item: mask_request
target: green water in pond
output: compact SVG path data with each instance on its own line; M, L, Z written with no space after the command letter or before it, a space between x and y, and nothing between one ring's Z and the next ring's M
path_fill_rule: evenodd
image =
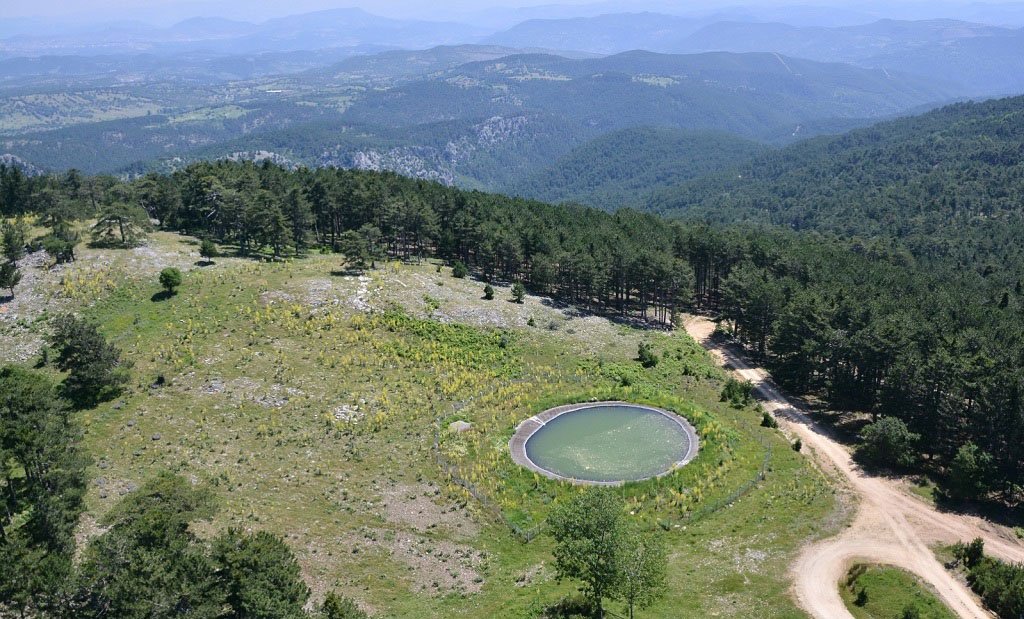
M542 468L567 478L600 482L644 479L663 473L687 454L690 438L677 421L653 410L627 405L607 405L583 408L560 415L535 432L526 443L526 452L531 461Z

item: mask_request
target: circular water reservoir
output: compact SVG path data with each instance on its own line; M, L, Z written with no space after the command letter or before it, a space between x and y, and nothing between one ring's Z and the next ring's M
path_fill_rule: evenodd
M647 479L664 474L691 461L697 452L698 444L695 430L684 418L665 410L621 402L603 402L558 407L524 421L517 430L510 443L513 459L520 464L552 478L580 483L611 484Z

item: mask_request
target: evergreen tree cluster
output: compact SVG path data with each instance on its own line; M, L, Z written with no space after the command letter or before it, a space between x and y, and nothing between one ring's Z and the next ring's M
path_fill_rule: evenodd
M967 229L951 262L880 231L875 236L843 238L827 232L798 232L752 225L721 226L666 219L628 209L609 213L577 206L561 206L453 188L391 174L334 169L288 171L275 165L223 162L199 163L168 176L148 175L128 183L74 174L26 179L9 170L0 175L4 214L38 213L51 228L50 240L70 237L69 217L96 215L107 205L131 200L164 228L194 235L242 255L272 260L318 249L340 253L343 268L370 269L380 260L438 258L487 282L515 282L513 298L519 301L526 290L594 312L668 323L689 306L720 313L727 330L766 362L782 385L795 392L820 396L829 406L902 421L910 455L899 459L898 466L925 467L949 479L950 494L962 498L995 498L1018 502L1024 485L1024 464L1016 448L1024 439L1024 288L1020 275L1024 262L1010 245L995 245Z
M197 537L190 528L191 523L211 518L216 510L215 496L207 485L196 485L169 473L159 473L120 502L100 522L105 531L79 548L74 534L84 507L88 461L79 447L81 433L63 393L77 393L87 382L77 381L73 388L59 386L47 371L8 366L0 369L0 500L0 616L43 617L112 617L146 619L179 617L289 619L358 619L367 617L351 600L330 594L316 613L304 611L311 592L302 579L296 557L280 537L263 532L249 533L230 528L207 542ZM63 331L76 330L69 338L87 344L99 337L87 323L64 318ZM74 364L106 368L109 362L77 359ZM102 372L86 371L87 376L98 377Z
M982 599L987 607L1000 618L1013 619L1024 616L1024 564L1007 563L984 554L984 540L977 538L968 543L957 543L953 548L954 556L967 571L967 580L971 587Z
M877 464L899 468L924 468L947 479L949 494L961 499L1000 498L1012 503L1021 500L1024 471L1019 446L1024 439L1024 298L1019 287L986 275L984 266L953 271L922 262L886 241L870 244L831 237L758 228L733 228L725 230L707 229L700 260L695 262L697 302L720 311L725 328L755 355L761 356L777 381L793 392L818 396L831 409L869 412L876 422L864 429L861 456Z

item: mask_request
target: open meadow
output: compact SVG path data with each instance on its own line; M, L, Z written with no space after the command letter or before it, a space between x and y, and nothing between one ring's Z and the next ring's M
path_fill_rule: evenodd
M587 315L534 296L513 304L508 287L497 286L493 301L483 299L483 282L453 278L450 269L433 263L382 263L362 274L341 273L338 256L317 254L276 264L224 257L200 267L196 240L157 232L145 247L129 250L82 249L77 262L50 270L28 258L25 285L3 314L4 356L34 357L47 329L45 316L72 310L94 319L133 364L131 385L121 397L80 413L92 466L82 538L97 534L96 519L156 471L167 470L214 485L222 509L199 533L207 537L231 525L281 534L296 554L316 599L333 588L353 598L377 617L533 617L574 590L573 582L556 582L543 520L551 507L577 491L571 486L534 475L512 464L506 445L517 423L551 406L575 401L620 399L666 407L689 418L702 437L698 459L666 477L621 487L630 518L663 536L669 547L668 594L640 617L802 617L789 593L788 568L802 544L839 531L849 514L848 504L779 431L760 427L761 416L750 403L739 408L718 401L726 376L686 333L652 330ZM178 295L162 295L155 275L167 265L186 271ZM661 360L646 370L635 359L640 342L650 343ZM469 422L468 431L449 430L453 421Z

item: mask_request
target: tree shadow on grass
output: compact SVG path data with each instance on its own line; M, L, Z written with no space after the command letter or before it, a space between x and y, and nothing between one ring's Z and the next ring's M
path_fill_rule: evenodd
M540 303L545 306L562 312L568 318L585 318L594 316L603 318L615 324L622 325L645 331L672 331L673 325L656 321L629 314L623 315L614 311L601 311L594 309L588 309L575 304L544 296L540 298Z
M175 294L165 290L155 293L151 298L151 302L162 302L171 299Z
M350 277L366 275L367 269L351 268L353 269L348 269L332 270L330 273L331 276L336 277Z
M215 265L215 262L212 260L207 260L203 259L198 261L193 264L198 267L207 267Z

